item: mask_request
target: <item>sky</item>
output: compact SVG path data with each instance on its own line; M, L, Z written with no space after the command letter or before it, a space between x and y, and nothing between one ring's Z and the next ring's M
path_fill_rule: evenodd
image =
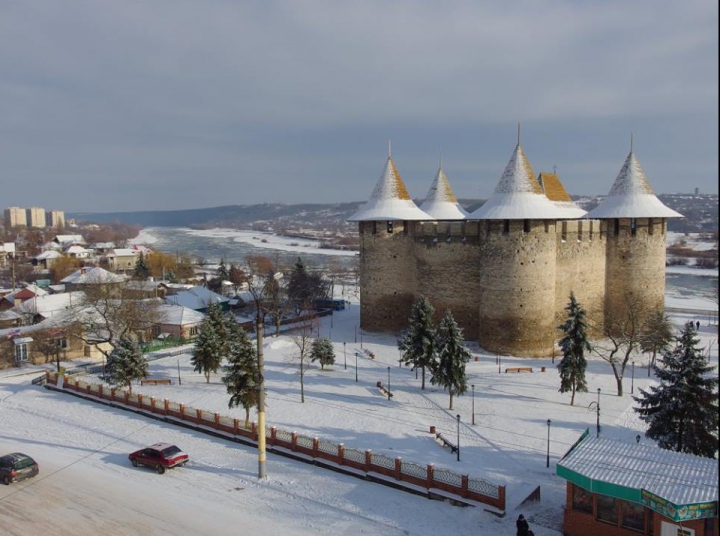
M290 1L171 0L107 2L38 0L30 2L2 2L0 21L0 206L33 206L79 212L182 209L234 204L366 201L382 171L392 139L392 156L413 198L424 199L440 160L458 198L483 198L491 195L515 146L519 122L522 145L536 173L556 169L570 194L607 194L627 155L633 132L635 152L657 193L718 192L718 4L709 0L514 1Z

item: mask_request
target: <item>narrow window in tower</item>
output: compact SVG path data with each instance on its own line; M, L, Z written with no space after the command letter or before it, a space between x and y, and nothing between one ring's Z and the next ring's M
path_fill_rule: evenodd
M377 234L377 223L378 222L374 221L372 223L372 233L373 235Z
M615 219L614 222L614 235L617 236L619 235L620 227L620 223L619 219Z
M665 233L666 228L665 224L665 220L663 217L660 221L661 234L664 235Z
M393 222L391 221L387 221L387 232L388 234L392 234L393 232Z
M503 232L504 234L508 234L510 229L510 221L508 220L503 220Z
M582 241L583 229L583 222L579 220L578 219L577 226L577 241L580 242Z
M403 235L408 235L409 231L408 226L409 228L409 223L408 221L404 221L402 222L403 226Z
M653 218L649 218L648 221L648 233L649 235L653 235L654 233L654 222Z
M563 221L561 225L561 238L562 242L566 242L567 238L567 222Z
M635 218L631 218L630 221L631 235L634 236L636 235L637 229L637 221Z
M592 241L593 235L593 222L591 221L589 221L589 241Z
M530 221L529 219L525 219L523 222L523 232L527 234L528 233L530 233L531 227Z
M544 232L547 233L549 232L549 226L550 228L549 222L548 220L544 220Z

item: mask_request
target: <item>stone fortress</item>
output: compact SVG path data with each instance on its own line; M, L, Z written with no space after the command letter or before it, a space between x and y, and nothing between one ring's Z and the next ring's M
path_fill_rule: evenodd
M390 154L369 201L348 220L359 222L360 248L361 328L371 331L396 332L406 327L412 304L421 294L430 300L439 317L449 308L464 331L466 339L474 339L487 351L524 356L549 356L561 334L557 328L566 318L565 309L572 291L591 317L605 321L627 313L628 303L643 303L650 310L664 307L666 219L682 216L664 205L655 195L632 148L606 198L588 213L576 206L555 173L535 175L519 141L491 197L470 215L458 204L441 165L424 202L418 207L412 200Z

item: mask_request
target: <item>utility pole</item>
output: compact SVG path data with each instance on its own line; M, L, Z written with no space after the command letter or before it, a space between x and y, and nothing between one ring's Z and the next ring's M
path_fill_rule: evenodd
M257 404L258 418L258 478L263 479L267 477L266 468L266 449L265 416L265 394L263 368L264 362L262 343L263 335L263 325L259 306L256 316L256 330L257 352L259 379L259 388Z

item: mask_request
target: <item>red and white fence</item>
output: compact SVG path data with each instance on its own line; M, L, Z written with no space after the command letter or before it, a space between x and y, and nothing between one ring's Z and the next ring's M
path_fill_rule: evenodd
M314 459L327 461L366 473L376 473L397 481L432 490L441 490L459 497L486 504L505 512L505 488L482 479L458 474L448 469L436 467L432 464L422 465L397 457L393 458L367 450L350 448L315 437L309 437L273 427L266 428L266 441L269 446L282 448ZM226 433L256 443L258 439L258 429L255 421L247 428L242 420L173 402L167 399L160 400L142 394L90 383L70 377L64 377L62 383L63 389L110 401L116 404L192 423ZM58 386L59 374L47 371L47 384Z

